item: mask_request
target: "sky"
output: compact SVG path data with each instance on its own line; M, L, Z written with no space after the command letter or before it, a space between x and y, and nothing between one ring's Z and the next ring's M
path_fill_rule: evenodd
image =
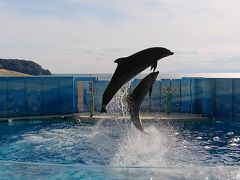
M158 63L157 70L163 73L190 73L219 72L240 73L240 23L239 19L240 15L240 0L194 0L20 0L0 0L0 58L15 58L35 61L53 73L113 73L117 65L113 61L120 57L126 57L146 48L159 46L167 48L176 53L172 56L161 59Z

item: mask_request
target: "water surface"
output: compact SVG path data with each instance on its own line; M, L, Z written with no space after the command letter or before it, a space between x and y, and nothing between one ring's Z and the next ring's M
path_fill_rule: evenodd
M154 121L142 124L149 134L144 134L135 129L129 121L121 121L117 120L109 121L101 121L98 123L80 123L70 119L66 121L25 121L6 123L0 123L0 159L2 162L0 166L0 174L8 177L11 173L17 176L23 174L26 180L28 178L49 176L55 179L58 175L62 177L70 178L85 177L103 179L114 177L117 179L132 178L136 177L144 179L154 177L164 177L164 179L178 179L185 178L190 179L198 175L200 179L208 177L212 177L222 179L226 178L235 179L239 178L240 152L240 132L238 123L228 124L220 121L208 122L177 122L169 121L160 122Z

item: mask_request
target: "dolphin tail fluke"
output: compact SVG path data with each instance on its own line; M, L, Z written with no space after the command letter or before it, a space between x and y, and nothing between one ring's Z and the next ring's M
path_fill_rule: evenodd
M101 113L107 113L106 107L104 106L102 106L101 111Z

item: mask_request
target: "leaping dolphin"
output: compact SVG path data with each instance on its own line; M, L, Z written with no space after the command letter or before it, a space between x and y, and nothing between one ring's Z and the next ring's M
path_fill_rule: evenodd
M147 93L149 92L149 96L151 96L152 88L152 86L156 79L159 73L158 70L157 72L153 72L147 75L126 98L128 105L130 116L131 119L135 127L139 130L143 132L144 132L141 121L139 117L139 113L142 102Z
M130 80L135 76L147 68L151 66L151 70L155 71L155 70L157 66L157 61L163 58L174 54L174 53L167 49L162 47L153 47L141 51L134 54L130 56L117 59L114 62L118 64L118 65L103 95L102 102L101 113L105 112L106 114L106 107L107 105L112 99L117 92L124 84Z

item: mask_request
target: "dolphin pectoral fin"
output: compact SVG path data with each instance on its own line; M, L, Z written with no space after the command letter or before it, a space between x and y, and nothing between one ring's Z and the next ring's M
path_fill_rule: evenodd
M157 61L155 61L152 65L150 70L154 69L153 70L153 72L156 70L157 66Z
M153 70L154 68L154 64L152 64L150 70Z
M152 89L152 84L149 90L149 97L151 97Z

